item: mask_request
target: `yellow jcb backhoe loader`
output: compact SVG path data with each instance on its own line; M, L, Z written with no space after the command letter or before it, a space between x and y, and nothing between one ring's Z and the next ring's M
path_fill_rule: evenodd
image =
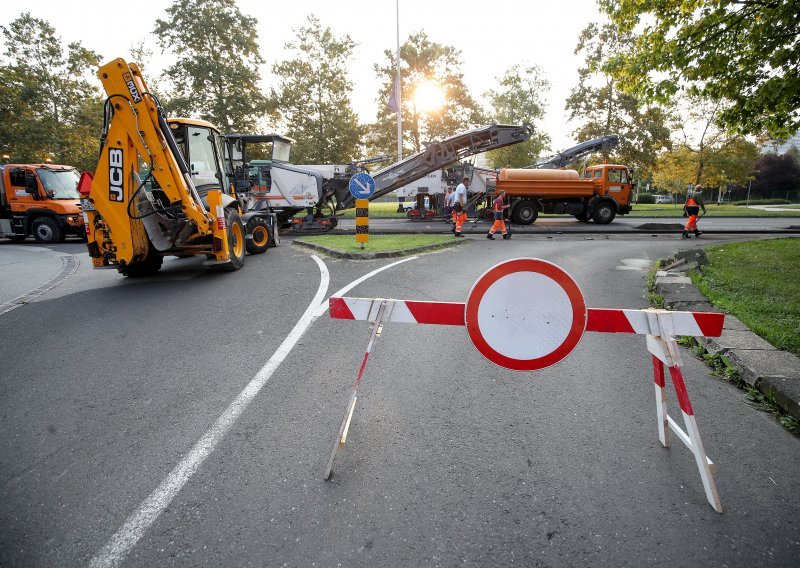
M122 273L131 277L153 274L160 269L164 256L172 255L181 257L205 253L209 264L221 270L233 271L243 266L247 239L240 207L226 171L224 159L224 139L214 126L204 121L185 119L167 119L158 100L148 89L138 67L120 58L100 68L98 73L107 95L99 161L95 174L85 172L79 184L90 255L95 268L115 267ZM270 230L274 230L274 219L270 219Z

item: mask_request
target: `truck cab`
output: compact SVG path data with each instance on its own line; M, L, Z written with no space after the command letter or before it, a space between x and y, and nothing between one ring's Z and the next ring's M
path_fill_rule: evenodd
M583 179L593 179L597 188L597 195L613 198L618 208L617 213L624 214L629 213L631 209L632 176L629 170L626 166L617 164L601 164L587 167L584 172Z
M69 166L46 164L9 164L0 166L0 236L16 241L21 241L32 235L38 242L47 244L61 242L69 235L85 238L85 230L81 213L80 198L77 187L80 176L75 168Z

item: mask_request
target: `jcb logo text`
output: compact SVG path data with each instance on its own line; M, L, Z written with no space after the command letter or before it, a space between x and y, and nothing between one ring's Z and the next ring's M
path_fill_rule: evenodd
M123 153L122 149L116 148L109 148L108 152L109 166L109 201L121 202L124 200L123 179Z

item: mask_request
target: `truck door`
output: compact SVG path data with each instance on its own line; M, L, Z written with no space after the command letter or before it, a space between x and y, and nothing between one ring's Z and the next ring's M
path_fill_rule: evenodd
M608 171L608 194L612 196L620 205L628 205L631 188L631 181L627 168L622 167L620 168L610 168Z
M13 211L23 211L35 202L39 194L38 183L37 178L33 172L25 168L12 168L9 172L9 189L7 194L9 198L9 202Z

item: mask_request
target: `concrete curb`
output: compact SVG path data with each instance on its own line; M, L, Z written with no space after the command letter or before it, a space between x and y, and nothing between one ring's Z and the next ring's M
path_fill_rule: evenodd
M738 370L743 381L772 400L788 414L800 420L800 359L791 353L780 351L752 331L734 316L726 315L722 335L717 338L697 338L709 353L722 355ZM665 260L663 269L657 272L655 286L656 292L663 295L666 307L677 310L721 312L708 302L688 276L689 271L709 263L704 250L694 251L682 251L673 258Z
M59 254L58 255L62 264L61 270L51 279L36 288L29 291L24 294L4 303L0 304L0 316L12 311L31 302L43 294L57 287L73 275L77 270L80 264L77 256L69 254Z
M360 260L367 260L385 258L393 258L406 256L459 246L468 242L467 240L461 239L430 245L426 245L400 251L372 252L343 252L318 244L305 242L301 240L296 239L291 242L295 245L321 252L329 256L337 258Z

